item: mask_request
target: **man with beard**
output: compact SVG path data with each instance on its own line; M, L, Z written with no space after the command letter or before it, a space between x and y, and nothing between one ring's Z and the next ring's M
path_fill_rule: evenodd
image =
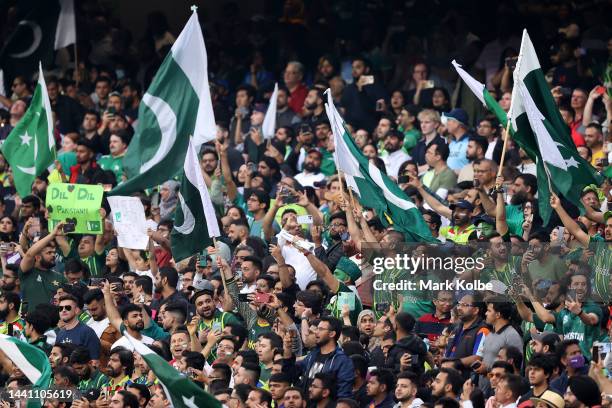
M404 134L396 129L391 129L386 135L384 141L384 150L386 154L382 155L381 156L386 168L386 172L390 177L397 178L400 166L406 161L410 160L412 158L403 150L404 138Z
M102 156L99 160L98 163L103 170L113 172L118 185L123 181L123 159L127 150L128 144L129 146L130 137L126 131L122 130L111 134L109 140L109 148L110 154Z
M457 176L447 165L447 161L449 153L448 145L442 140L439 141L435 140L429 144L425 153L425 160L430 169L421 178L422 184L428 188L442 199L446 199L449 190L456 186ZM408 174L411 179L410 184L414 185L419 191L423 195L418 185L413 184L412 180L418 180L415 176ZM430 206L439 213L432 205L425 195L423 196ZM438 201L434 199L433 201Z
M108 381L102 386L102 392L106 391L109 396L113 396L116 392L124 389L129 381L134 369L134 358L131 350L121 347L115 347L110 351L109 361L106 368L106 373L108 377Z
M475 175L474 164L478 161L483 160L488 147L488 143L486 138L478 135L473 135L469 137L466 153L466 157L469 162L460 170L457 182L460 183L466 181L471 181L475 180Z
M591 377L584 375L578 375L569 379L568 387L564 395L565 407L568 408L584 408L600 406L602 402L600 389L596 381Z
M159 273L155 275L155 279L154 284L155 292L161 295L158 299L152 300L151 309L158 310L164 304L170 302L177 302L188 303L187 301L181 292L176 290L179 278L178 272L173 267L161 267Z
M457 304L457 310L459 318L461 322L454 331L452 342L449 342L444 357L458 359L462 366L465 373L473 363L481 361L482 357L476 355L478 350L490 332L482 318L486 309L485 305L480 294L476 292L473 294L468 294L463 296Z
M335 406L336 393L340 391L336 389L337 385L342 379L334 376L328 373L318 372L320 373L315 374L313 379L308 388L310 404L310 406L314 408L330 408Z
M467 242L472 234L475 230L475 225L471 221L473 213L475 208L473 204L466 200L461 200L456 203L451 204L448 208L441 204L435 206L442 209L443 212L438 211L438 208L433 208L441 215L452 220L452 225L450 226L440 228L440 236L459 244L463 244ZM434 199L430 195L429 198ZM428 198L425 199L430 203L429 202Z
M70 183L87 184L95 184L104 178L104 172L98 165L95 160L96 147L92 142L84 138L80 138L77 143L76 154L77 164L70 167Z
M3 274L0 278L0 291L3 293L15 293L19 294L21 291L21 283L18 276L18 272L15 265L6 265L3 271Z
M77 387L81 391L85 391L89 389L99 389L102 385L108 381L108 378L96 368L92 366L90 362L91 358L88 350L83 347L78 347L71 353L69 363L78 375L80 380Z
M417 408L423 404L422 400L416 397L418 389L418 378L416 374L408 371L405 371L398 374L395 390L395 397L398 402L393 408Z
M210 282L206 280L200 280L194 283L194 293L192 301L195 306L196 314L193 319L197 322L197 330L198 336L201 342L206 342L207 335L213 328L222 331L229 324L242 324L231 312L222 312L216 307L214 299L214 288ZM217 347L215 346L211 351L207 361L211 364L217 357Z
M313 240L315 244L315 254L318 259L325 263L330 270L334 271L338 262L344 255L343 241L342 239L343 235L348 233L346 212L340 211L331 215L329 219L329 234L332 241L330 245L326 248L322 246L321 237L321 231L312 234Z
M285 127L291 127L296 124L300 122L300 117L296 115L294 111L289 108L288 103L289 93L287 89L283 86L279 84L277 100L277 104L276 125L277 129Z
M302 120L307 123L313 124L318 121L322 119L326 119L326 116L324 104L324 98L323 94L321 90L317 88L310 88L306 96L302 110Z
M528 238L528 245L527 249L523 255L521 262L522 273L529 278L530 282L534 284L541 280L545 280L557 282L564 278L568 267L558 254L552 253L548 235L542 231L537 231L530 234Z
M121 95L125 103L124 112L127 117L131 123L138 119L138 113L140 101L141 88L139 84L135 82L128 82L123 86Z
M495 280L502 282L507 286L511 286L512 278L516 273L520 272L520 257L511 255L509 249L509 243L505 242L503 237L496 231L487 236L490 244L488 252L484 260L484 268L480 270L468 271L461 276L465 279L479 280L485 283Z
M69 343L79 346L83 346L87 348L91 356L92 360L98 360L100 356L100 341L93 329L79 321L78 317L81 312L77 298L72 295L64 295L59 300L59 310L60 318L63 324L62 329L57 333L56 344Z
M307 153L303 166L303 171L295 175L295 180L305 187L307 186L315 188L313 184L325 180L325 175L320 170L322 159L323 157L321 152L315 148L310 148Z
M14 337L21 340L25 340L24 334L25 326L25 322L20 318L19 312L21 305L21 300L18 293L7 292L0 295L0 334Z
M504 206L502 203L507 203L503 188L496 189L497 199L496 203L491 200L486 194L479 194L482 203L488 214L496 216L496 229L502 236L509 235L523 236L523 224L525 221L525 214L524 207L526 203L538 205L535 196L537 192L537 178L531 174L521 174L516 176L509 188L508 195L510 202ZM503 186L504 182L503 176L496 179L496 185ZM531 222L532 230L539 221L532 218Z
M290 387L285 391L283 399L283 406L286 408L306 408L306 403L302 389L295 387Z
M21 283L22 303L28 304L21 307L26 312L34 309L38 304L45 303L52 299L59 286L66 281L64 276L52 270L55 265L56 246L55 239L58 235L63 234L63 229L64 222L59 222L52 232L38 240L36 243L29 248L21 262L18 276Z
M243 220L239 219L237 220L233 220L230 224L227 235L231 242L231 244L234 248L240 245L247 245L247 240L249 237L249 225Z
M298 375L302 374L302 384L304 389L312 389L313 384L315 387L319 385L318 389L322 388L322 385L317 384L317 375L326 374L325 378L329 377L337 379L337 387L332 387L332 389L337 389L338 398L351 397L355 374L352 361L337 344L338 339L342 328L342 322L334 317L326 316L320 319L315 333L316 341L316 347L301 360L296 362L295 355L283 360L283 372L294 372ZM330 383L326 382L327 387Z
M119 332L123 326L128 334L148 345L153 344L154 340L150 337L143 335L142 332L145 328L143 314L143 310L140 306L133 304L126 304L121 310L119 316L119 312L112 302L112 296L107 289L108 285L105 285L104 291L105 303L110 322ZM125 348L133 351L133 347L125 335L123 335L111 346L111 350L117 347Z

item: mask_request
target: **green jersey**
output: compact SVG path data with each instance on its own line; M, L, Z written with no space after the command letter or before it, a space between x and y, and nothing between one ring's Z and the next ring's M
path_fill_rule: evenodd
M117 183L121 183L123 174L123 160L124 156L114 157L111 155L105 155L100 158L97 162L101 169L106 171L110 171L114 173Z
M590 267L593 272L592 274L591 281L594 295L600 300L606 303L610 302L612 298L610 290L610 268L612 265L612 249L609 243L603 241L603 238L599 237L597 238L591 237L590 242L589 249L594 252L594 256L590 257L588 261Z
M208 320L201 319L198 325L197 330L198 333L205 330L210 330L214 327L223 330L227 324L233 323L234 324L240 324L239 320L232 313L226 312L222 312L217 309L215 309L212 319ZM212 364L217 357L216 350L216 345L211 352L207 360L209 364Z
M80 257L78 253L78 247L74 245L75 241L71 245L71 250L66 258L79 258L88 266L90 273L90 277L102 277L102 271L105 265L105 259L106 257L104 253L98 254L94 252L94 254L87 257Z
M585 324L579 316L564 308L559 312L553 312L555 319L555 329L557 333L562 334L564 339L574 339L578 340L583 355L589 360L591 359L591 349L593 344L600 336L600 323L602 316L602 310L598 305L591 301L587 301L582 306L582 310L587 314L596 314L600 321L594 326Z
M272 326L269 321L261 317L257 317L256 321L250 328L248 334L248 348L255 350L258 339L261 334L268 333L272 331Z
M100 372L99 370L95 370L92 376L86 380L81 380L77 386L80 391L85 391L91 389L99 389L105 384L109 381L108 377Z
M19 268L18 276L21 282L22 302L27 302L27 306L22 308L26 313L33 310L38 304L49 303L52 299L55 293L61 284L65 283L66 281L64 276L52 270L41 270L34 267L29 272L24 272Z

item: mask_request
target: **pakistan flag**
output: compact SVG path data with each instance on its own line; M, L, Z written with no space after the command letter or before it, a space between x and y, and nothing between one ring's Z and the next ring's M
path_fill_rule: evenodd
M39 79L29 107L25 114L6 139L1 148L3 154L10 165L12 170L16 189L21 197L25 197L31 193L31 187L35 177L39 175L52 164L56 155L51 108L41 64L39 66Z
M191 140L189 141L181 184L178 196L179 200L175 215L174 225L171 236L172 255L177 262L196 254L213 243L212 237L217 237L221 235L219 229L214 209L203 178L195 149Z
M552 210L549 201L551 188L557 193L562 195L576 206L581 207L580 194L585 186L592 184L601 185L600 177L590 164L580 157L570 135L570 131L562 118L546 81L530 38L524 30L520 53L514 73L514 84L511 108L507 116L483 85L470 76L453 60L453 65L466 84L475 94L496 116L505 127L508 115L511 119L510 131L512 139L537 163L537 172L540 215L546 224L549 220Z

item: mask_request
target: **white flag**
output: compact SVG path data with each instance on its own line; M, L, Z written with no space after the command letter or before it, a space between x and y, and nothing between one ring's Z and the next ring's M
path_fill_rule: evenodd
M72 44L76 43L76 28L74 8L74 0L59 0L60 6L60 12L57 23L54 48L55 50L60 49Z
M267 110L265 116L263 123L262 128L264 139L271 139L275 136L277 106L278 88L278 83L275 83L274 90L270 99L269 105Z

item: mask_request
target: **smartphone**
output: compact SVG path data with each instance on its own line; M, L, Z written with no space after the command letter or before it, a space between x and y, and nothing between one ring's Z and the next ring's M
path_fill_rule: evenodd
M604 168L609 166L609 162L607 157L604 157L600 159L601 164Z
M26 317L28 308L28 302L26 301L22 301L21 304L21 317L24 318Z
M574 302L576 299L576 290L574 289L568 289L566 293L566 298L571 298Z
M600 358L599 347L598 345L593 345L592 348L592 360L594 363L598 363Z
M363 76L364 80L364 85L374 84L374 76L370 75L365 75Z
M1 243L0 244L0 250L4 251L8 251L7 252L12 250L12 244L8 242L3 242Z
M481 361L477 361L479 360L475 361L470 365L470 367L472 370L476 370L480 368L482 364Z
M597 86L596 89L596 93L602 95L605 93L606 89L605 87L601 86Z
M377 110L379 112L384 111L384 101L380 100L379 99L376 103L376 112Z
M220 331L222 330L222 326L221 322L215 321L212 325L212 330L215 331Z
M409 182L409 177L407 176L399 176L398 179L398 183L400 184L404 184Z
M515 69L518 58L519 57L509 57L505 58L505 64L509 69L513 70Z
M473 182L473 186L474 188L478 188L480 187L480 183L479 179L474 179Z
M430 89L434 87L435 85L433 80L427 80L424 85L423 88L424 89Z
M32 217L32 219L28 232L31 238L33 238L39 235L40 235L41 230L40 219L39 217Z
M90 279L90 286L93 286L102 287L105 280L105 278L95 278L95 277Z
M377 312L381 312L386 313L389 309L390 305L389 302L381 302L376 304L375 309Z
M238 298L239 301L242 302L249 302L249 301L248 297L249 293L239 293Z
M313 223L313 219L312 215L300 215L302 216L298 216L297 219L298 224L311 224Z
M350 238L350 236L348 232L345 232L341 234L341 240L344 241L348 241Z
M256 167L255 163L249 162L247 165L247 167L251 173L256 173L257 171L257 165Z
M74 232L76 226L74 222L70 221L64 224L63 228L62 228L64 233Z
M200 268L204 268L207 267L207 259L205 255L200 255L199 258L198 265Z
M114 283L112 283L111 286L112 289L119 292L122 291L123 291L123 284L118 282Z
M103 190L104 192L108 192L112 190L112 184L103 184Z
M261 293L257 292L256 294L255 292L255 301L256 303L265 304L269 302L271 297L272 296L268 293Z
M270 245L273 245L278 246L278 238L275 236L270 239Z

